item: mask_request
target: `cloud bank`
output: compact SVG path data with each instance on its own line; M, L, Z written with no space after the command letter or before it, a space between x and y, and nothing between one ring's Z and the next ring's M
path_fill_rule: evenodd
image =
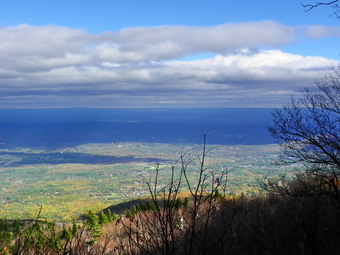
M37 26L22 25L0 28L0 108L35 107L264 107L277 106L306 86L310 86L314 80L321 77L333 66L340 64L336 61L320 57L306 57L286 53L280 50L282 46L293 43L301 29L282 25L272 21L227 24L211 27L168 26L127 28L118 31L93 34L83 30L56 26ZM304 37L320 37L339 36L339 28L311 26L304 29ZM213 57L202 59L184 60L185 57L208 53Z

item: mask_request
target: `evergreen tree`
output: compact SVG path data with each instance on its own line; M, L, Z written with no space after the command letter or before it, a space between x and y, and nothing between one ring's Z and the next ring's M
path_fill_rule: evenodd
M99 223L99 218L94 212L90 211L86 215L86 219L85 224L86 228L89 233L89 235L91 238L88 242L88 244L92 244L96 241L98 240L98 239L102 234L103 233L101 225Z
M60 237L60 239L67 241L70 241L72 238L72 231L71 229L67 229L64 224L63 227Z
M107 215L102 212L100 213L98 219L99 217L99 224L102 225L107 224L109 221Z
M109 222L112 222L114 220L114 216L109 208L106 213L106 216Z
M75 219L73 219L71 233L73 237L75 237L78 231L78 226Z

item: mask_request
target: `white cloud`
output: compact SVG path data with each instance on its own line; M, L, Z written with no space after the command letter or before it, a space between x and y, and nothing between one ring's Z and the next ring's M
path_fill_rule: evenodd
M172 106L204 106L219 107L242 106L265 106L280 105L284 99L305 87L311 85L315 79L323 76L330 67L338 64L337 61L319 57L306 57L285 53L278 49L263 50L262 47L276 48L294 41L295 28L286 26L270 21L264 21L206 27L170 26L129 28L114 32L91 34L83 30L52 26L37 27L25 25L0 29L0 107L58 107L62 106L79 107L85 106L90 107ZM191 61L175 60L192 54L215 53L216 57Z
M116 42L123 44L121 48L122 52L143 52L146 57L157 60L184 56L185 55L200 52L227 53L240 47L257 47L270 46L274 47L281 46L292 41L294 36L294 28L285 26L272 21L263 21L261 22L251 22L236 24L227 24L211 27L168 26L152 27L141 27L124 29L114 34L112 38Z
M292 28L270 21L259 22L235 24L228 24L212 27L165 26L129 28L118 31L98 34L91 34L83 30L54 26L42 26L38 27L26 25L22 25L15 27L7 27L0 29L0 66L25 70L31 70L37 68L49 68L70 65L96 64L106 61L126 63L155 60L164 60L182 57L191 54L202 52L226 53L241 47L279 46L287 43L292 40L294 33Z

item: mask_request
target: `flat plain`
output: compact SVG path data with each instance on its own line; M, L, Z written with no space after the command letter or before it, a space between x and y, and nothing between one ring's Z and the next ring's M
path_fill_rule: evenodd
M176 172L180 172L180 166L177 161L184 152L192 162L189 169L193 174L199 156L202 152L202 146L195 144L136 143L93 143L83 145L54 150L33 149L27 148L5 149L0 150L0 189L0 218L9 218L30 219L36 217L41 205L42 209L41 218L50 219L61 221L77 217L90 210L98 211L117 203L147 196L146 180L154 178L156 164L160 164L160 182L165 185L170 175L171 166L175 165ZM284 166L276 164L279 149L278 145L214 145L209 147L210 151L207 158L206 166L213 171L219 169L228 169L228 194L233 195L239 195L243 193L249 195L262 193L259 183L269 178L276 178L281 175L294 170L292 166ZM194 173L192 179L194 183Z

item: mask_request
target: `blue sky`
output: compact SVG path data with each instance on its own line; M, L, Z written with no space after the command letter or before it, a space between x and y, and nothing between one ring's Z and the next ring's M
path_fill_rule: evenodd
M19 1L14 0L0 2L0 108L55 107L271 107L279 106L304 88L312 86L315 80L327 74L331 68L340 64L340 20L331 15L334 10L330 7L321 7L306 13L298 0L282 1L228 1L224 0L198 1L155 1L151 0L137 1L103 1L63 1Z

